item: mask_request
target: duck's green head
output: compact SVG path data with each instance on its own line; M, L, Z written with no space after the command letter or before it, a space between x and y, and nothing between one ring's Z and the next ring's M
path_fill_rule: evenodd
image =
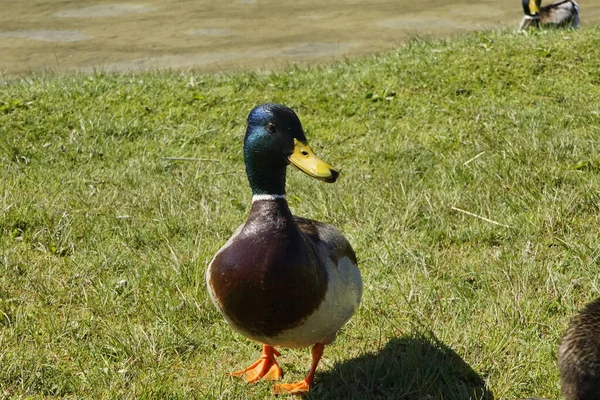
M525 15L530 17L534 17L539 15L541 3L541 0L522 0L522 5L524 12Z
M244 143L244 158L246 170L252 191L254 195L266 194L275 195L285 195L285 177L287 164L291 163L307 174L318 179L328 182L334 182L340 174L327 163L316 157L309 146L299 119L293 110L280 104L269 103L255 107L250 113L247 120L247 128Z

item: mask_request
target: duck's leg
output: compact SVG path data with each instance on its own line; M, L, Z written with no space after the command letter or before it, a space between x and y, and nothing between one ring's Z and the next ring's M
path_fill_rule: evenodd
M311 368L308 374L305 379L299 382L290 384L278 384L273 386L273 394L300 394L307 393L311 389L314 384L314 377L317 366L322 356L324 349L324 344L318 343L313 346L312 351L312 363Z
M263 351L260 359L252 364L247 368L243 370L234 372L229 375L234 376L240 376L249 383L257 382L259 379L266 380L279 380L283 375L283 373L276 361L275 356L280 356L280 353L271 346L263 345Z

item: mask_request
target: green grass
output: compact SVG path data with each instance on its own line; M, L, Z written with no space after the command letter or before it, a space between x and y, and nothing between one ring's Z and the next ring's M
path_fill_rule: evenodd
M600 27L573 31L552 31L529 35L506 32L475 33L447 41L414 40L397 52L313 69L292 69L279 73L244 73L221 77L175 72L114 75L106 74L57 76L9 82L0 89L0 397L21 398L269 399L271 383L249 386L224 374L255 361L260 347L231 331L211 304L204 285L206 263L248 214L250 199L241 155L245 117L254 104L279 101L297 110L315 153L343 171L339 182L329 186L290 169L288 176L289 203L295 213L338 225L355 247L365 283L361 308L326 352L317 376L313 399L438 399L560 397L555 350L572 314L598 295L600 254L600 159L598 144L600 133ZM280 359L287 383L302 378L309 368L309 350L284 350ZM509 226L504 227L452 210L454 206ZM203 162L168 161L163 157L198 157Z

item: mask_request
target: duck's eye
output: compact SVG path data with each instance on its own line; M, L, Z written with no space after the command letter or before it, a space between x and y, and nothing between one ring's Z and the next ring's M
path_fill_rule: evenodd
M308 156L309 154L306 150L302 150L301 153L303 156Z
M266 126L267 131L270 133L274 133L276 132L276 128L274 124L270 123L269 122Z

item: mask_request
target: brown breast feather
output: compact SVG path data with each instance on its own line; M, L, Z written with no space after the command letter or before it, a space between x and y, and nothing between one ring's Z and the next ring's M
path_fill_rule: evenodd
M255 201L248 219L239 234L229 246L216 256L211 266L211 285L216 297L227 316L241 328L257 336L275 337L279 333L297 326L317 309L325 296L328 279L325 267L319 260L311 241L319 240L318 235L311 234L305 235L298 228L285 201Z

